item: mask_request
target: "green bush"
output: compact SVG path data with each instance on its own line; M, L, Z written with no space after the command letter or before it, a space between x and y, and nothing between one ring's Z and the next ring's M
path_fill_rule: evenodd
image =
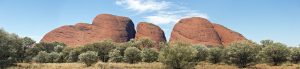
M68 62L70 52L75 48L66 47L64 48L63 49L60 53L61 57L61 62L59 63L63 63Z
M290 54L290 50L286 47L287 46L281 43L274 43L269 45L265 47L264 47L260 54L264 61L266 61L274 65L279 65L286 61L287 61L288 58Z
M226 61L239 67L243 68L255 63L257 59L258 51L256 49L256 45L254 44L249 43L245 42L238 42L231 44L228 48L224 49L226 50L225 59Z
M129 47L130 47L128 43L129 42L127 42L123 43L117 44L119 45L115 48L120 51L121 56L124 56L124 52L128 46Z
M87 51L87 52L80 54L79 57L80 61L84 63L88 66L90 66L95 63L96 63L98 59L97 52L91 51Z
M109 59L109 52L114 49L115 49L116 46L115 45L111 40L107 40L100 42L86 45L83 47L81 52L92 51L94 51L98 53L99 59L103 62L107 62Z
M196 45L191 47L195 48L197 51L198 51L196 57L195 56L194 61L198 62L203 61L205 61L208 56L208 49L203 45Z
M272 40L261 40L260 43L261 43L263 47L265 47L274 43L274 41Z
M193 67L197 64L192 60L195 58L197 54L197 50L191 47L190 44L180 43L177 42L173 44L172 45L171 47L167 47L163 48L159 55L159 61L166 65L167 68L176 69L188 69L195 68Z
M123 60L123 56L122 56L120 51L117 49L112 50L110 53L109 51L109 56L110 60L108 61L113 62L121 62Z
M140 46L140 42L136 40L132 39L130 41L120 44L119 47L122 47L126 49L128 47L135 47L140 49L141 50ZM120 51L122 52L121 49ZM125 51L125 50L124 49L124 51Z
M52 63L57 63L62 62L62 58L61 60L62 55L60 53L54 52L52 52L47 55L49 56L45 56L47 60L47 62Z
M212 47L214 48L210 48L208 51L208 57L207 58L210 63L216 64L221 62L223 58L223 51L224 53L223 49L222 49L218 47Z
M142 61L147 62L153 62L157 61L159 53L154 49L152 48L148 48L150 49L145 49L143 50L141 55L142 57Z
M154 43L151 39L147 38L141 38L143 39L139 39L135 42L138 43L139 47L138 47L140 50L146 48L150 48L154 47Z
M296 63L296 64L300 62L300 48L298 47L294 47L296 48L292 48L291 51L291 57L290 55L291 62Z
M59 46L55 46L54 49L54 51L60 53L58 52L62 52L65 47L66 46L57 45Z
M0 66L5 66L10 65L17 62L21 62L23 61L25 57L25 53L26 45L23 40L27 39L29 37L21 38L17 35L15 34L11 34L2 29L0 29Z
M10 45L12 44L8 43L10 41L6 41L10 39L9 36L9 34L5 31L2 29L0 29L0 64L1 68L4 64L5 65L6 61L7 63L9 58L11 59L12 55L10 55L14 53L12 51L8 51L11 49ZM8 64L10 64L9 62Z
M80 54L80 52L78 48L79 48L81 47L79 47L77 48L72 50L68 53L68 56L64 59L67 59L67 62L77 62L79 58L78 57Z
M160 50L164 48L169 46L169 43L161 42L159 42L158 46L159 46L158 50Z
M128 47L124 52L124 58L126 62L131 63L131 64L136 63L140 61L141 61L141 52L138 48L134 47Z
M22 46L19 52L20 52L17 57L19 58L18 61L19 62L27 62L31 61L31 59L36 55L30 55L27 53L27 50L32 48L31 47L34 45L35 41L32 39L28 37L25 37L21 39L22 43ZM31 57L29 59L28 55L29 56Z
M47 51L45 52L50 53L56 50L53 49L57 46L67 46L63 43L57 42L48 43L42 42L35 44L34 48L35 48L40 51Z
M48 61L47 57L50 55L45 51L41 51L37 54L39 55L37 55L32 59L36 62L41 63L47 63L47 59Z

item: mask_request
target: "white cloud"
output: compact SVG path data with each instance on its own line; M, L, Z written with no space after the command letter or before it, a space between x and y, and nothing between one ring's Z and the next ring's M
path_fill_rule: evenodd
M165 9L167 9L170 4L170 3L165 1L149 0L117 0L116 3L118 5L120 5L126 7L128 9L136 11L140 13L146 12L149 11L157 11Z
M173 24L177 23L180 19L194 17L200 17L208 19L208 16L206 14L193 12L191 11L172 11L168 12L163 12L155 14L156 15L148 16L144 17L147 22L151 22L152 23L161 25L159 24Z
M156 24L166 24L173 23L178 21L177 18L178 20L178 16L174 15L162 15L164 14L160 15L148 16L144 17L147 22L150 22Z
M174 25L176 23L181 19L183 18L196 17L208 18L207 14L201 13L199 13L193 10L191 10L185 7L173 4L172 2L168 2L163 0L117 0L116 3L118 5L125 7L130 10L138 12L138 13L151 12L150 14L148 13L143 17L145 21L159 25L163 25L168 24Z

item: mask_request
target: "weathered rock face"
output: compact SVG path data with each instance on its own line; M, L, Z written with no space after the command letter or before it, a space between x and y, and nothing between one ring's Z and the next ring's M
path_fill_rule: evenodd
M244 36L237 32L235 32L221 25L217 24L213 24L214 28L217 32L218 33L220 38L223 45L228 45L233 42L238 41L246 40L246 38Z
M137 30L136 37L134 38L139 39L144 38L148 38L154 41L155 41L155 43L158 47L159 42L166 42L166 38L164 32L160 27L153 24L144 22L140 22L137 26Z
M171 34L170 42L177 41L181 41L188 42L194 44L199 44L197 43L208 45L214 45L221 44L220 38L219 37L217 33L214 29L213 25L207 20L202 18L194 17L192 18L186 18L181 20L175 25Z
M188 18L182 19L175 25L171 34L170 43L178 41L188 42L193 44L197 44L212 45L212 46L219 45L223 45L230 43L234 41L246 39L243 36L228 29L224 27L210 22L206 19L198 17L191 17L193 18Z
M115 42L125 42L135 37L135 31L133 22L127 17L117 16L109 14L101 14L97 16L96 17L92 24L80 23L79 23L75 25L71 25L63 26L53 30L45 35L42 39L41 42L62 42L72 47L84 45L89 43L98 42L102 40L105 40L110 39Z

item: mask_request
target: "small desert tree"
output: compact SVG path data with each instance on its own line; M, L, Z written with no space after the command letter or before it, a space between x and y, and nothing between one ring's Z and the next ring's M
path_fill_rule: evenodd
M126 62L131 63L131 64L136 63L140 61L141 61L141 52L138 48L134 47L128 47L124 52L124 58Z
M153 62L157 61L159 53L154 49L152 48L148 48L150 49L144 49L142 52L142 56L141 54L142 58L142 61L147 62Z
M113 62L121 62L123 60L123 56L122 56L120 51L117 49L115 49L109 52L109 56L110 60L108 61Z
M196 49L191 47L190 44L182 43L180 42L176 42L169 47L164 47L160 53L159 56L159 61L166 65L167 68L176 69L188 69L192 68L197 64L193 62L193 60L196 56L197 55L197 51Z
M291 51L291 57L290 55L291 62L296 63L296 64L300 62L300 48L298 47L294 47L296 48L292 48Z
M65 46L57 45L59 46L55 46L54 49L54 51L60 53L58 52L62 52L64 50Z
M98 53L99 59L104 62L107 62L109 59L109 52L114 49L115 49L116 46L115 45L111 40L107 40L100 42L86 45L82 48L82 52L90 51L94 51Z
M53 52L55 47L58 46L67 46L63 43L57 42L48 43L42 42L35 44L34 48L38 49L40 51L47 51L45 52L49 53Z
M265 47L274 43L274 41L272 40L261 40L260 43L261 43L263 47Z
M203 45L196 45L191 47L195 48L197 51L198 51L196 57L195 56L194 61L198 62L203 61L205 61L208 55L208 49Z
M80 61L84 63L88 66L90 66L95 63L96 63L98 59L97 52L91 51L87 51L87 52L80 54L79 57Z
M79 53L78 49L74 49L72 50L68 53L66 57L68 58L65 58L67 62L77 62L79 58L77 57L80 55L80 51Z
M45 51L41 51L37 54L39 55L37 55L32 59L36 62L43 63L47 63L47 57L50 55Z
M138 46L139 49L150 48L154 47L154 43L151 39L147 38L141 38L143 39L139 39L135 42L138 43L139 47Z
M274 65L279 65L284 62L287 61L289 54L290 56L290 51L287 47L287 46L281 43L274 43L269 45L265 47L264 47L260 53L263 58L263 60L267 61L268 62L273 64Z
M11 34L2 29L0 29L0 68L2 68L4 66L9 66L14 63L18 62L22 62L24 58L24 53L26 48L25 47L23 42L24 42L19 36L15 34Z
M257 59L258 51L256 49L256 44L250 43L246 41L244 41L240 42L233 43L227 48L226 49L226 55L225 57L227 58L225 58L227 61L228 62L235 65L239 67L242 67L243 68L248 66L252 64L250 63L255 63L255 62Z
M52 63L56 63L61 62L61 56L63 56L59 53L55 52L52 52L47 55L49 56L46 56L47 62Z
M218 47L212 47L214 48L210 48L208 51L208 61L211 63L216 64L222 61L223 57L223 49L222 49Z
M126 44L127 43L122 43L120 44L115 48L120 51L120 55L123 56L124 56L124 52L128 46L124 44Z

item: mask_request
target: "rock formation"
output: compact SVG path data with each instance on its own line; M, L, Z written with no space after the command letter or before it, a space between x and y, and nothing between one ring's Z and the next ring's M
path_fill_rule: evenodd
M220 25L211 23L211 22L206 19L198 17L191 17L193 18L188 18L182 19L175 25L171 34L170 43L178 41L188 42L194 44L201 44L213 46L220 45L226 45L234 41L245 40L245 38L240 34L230 30Z
M228 45L233 42L236 41L246 40L246 38L244 36L237 32L235 32L221 25L217 24L213 24L214 28L217 32L218 33L220 38L223 45Z
M109 39L115 42L125 42L135 37L135 31L133 22L127 17L111 15L112 14L100 14L94 19L92 24L80 23L79 23L75 25L69 25L63 26L53 30L45 35L42 39L41 42L62 42L69 46L74 47L83 45L95 42L100 42L98 41Z
M140 22L137 26L137 30L136 37L134 38L139 39L144 38L148 38L154 41L156 45L157 47L159 43L160 42L166 42L166 38L164 33L163 31L160 27L153 24L144 22Z
M159 27L155 25L150 23L142 22L137 25L137 34L136 32L132 20L127 17L111 15L112 14L101 14L97 16L93 20L92 24L82 23L78 23L74 25L68 25L62 26L53 30L48 33L42 38L41 42L61 42L71 47L75 47L80 46L91 43L98 42L104 40L111 40L118 43L125 42L129 41L131 39L136 38L134 39L148 38L154 41L157 46L159 42L166 42L166 38L162 29ZM246 40L246 38L242 36L242 35L227 28L221 25L212 23L206 19L198 17L191 17L193 18L188 18L182 19L175 25L171 34L170 42L180 41L187 42L194 44L201 44L213 46L218 45L227 45L235 41Z

